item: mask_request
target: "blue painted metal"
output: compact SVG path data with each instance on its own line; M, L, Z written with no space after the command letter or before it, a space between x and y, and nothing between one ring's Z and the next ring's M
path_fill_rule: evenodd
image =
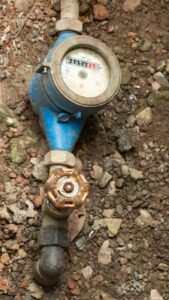
M90 112L84 108L80 108L63 97L58 91L53 83L49 68L45 73L41 73L41 66L38 66L33 75L30 84L29 93L32 105L34 110L39 116L42 122L44 130L48 143L50 149L53 150L57 149L62 150L72 151L74 147L79 135ZM51 50L48 54L45 59L46 62L50 62L53 53L56 47L62 42L66 39L78 34L74 32L61 32L56 42Z

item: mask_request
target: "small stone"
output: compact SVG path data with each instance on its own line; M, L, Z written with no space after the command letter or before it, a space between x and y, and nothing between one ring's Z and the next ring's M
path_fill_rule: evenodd
M146 40L143 40L139 48L139 50L143 52L148 51L151 47L152 44L150 40L144 39Z
M103 281L104 280L103 275L99 274L97 275L92 279L92 283L94 286Z
M140 212L140 216L135 219L136 224L140 227L146 227L152 224L153 220L151 216L148 211L147 211L143 209L141 209Z
M122 9L126 12L132 11L133 12L140 4L141 6L141 0L125 0L123 4Z
M112 177L111 173L110 175L107 171L105 172L104 173L99 181L98 185L99 185L100 188L105 188L109 182L112 178Z
M34 206L37 208L41 207L42 203L42 199L43 200L41 196L37 195L38 196L35 196L34 202Z
M104 241L104 242L101 247L98 254L98 262L101 264L107 265L111 263L112 251L113 253L112 249L109 248L109 240L108 240Z
M105 223L107 227L108 231L108 235L111 237L115 236L115 234L116 236L120 228L122 221L122 219L114 218L105 218Z
M33 169L32 174L38 181L46 182L46 181L48 177L48 172L46 167L43 162L39 162L41 163L36 164Z
M9 257L8 253L3 253L1 257L0 258L1 263L4 265L5 264L6 266L9 262Z
M88 3L87 3L83 1L81 4L79 9L82 14L84 14L86 12L88 12L86 11L90 8L89 7Z
M112 161L112 165L115 167L119 167L125 163L125 160L124 159L118 151L116 151L111 158Z
M130 82L132 77L132 73L130 72L128 67L125 67L121 69L121 73L122 77L121 82L122 85L128 85Z
M34 282L30 284L27 288L28 292L32 295L31 296L37 299L42 299L42 297L44 293L43 288L39 285L36 283Z
M169 270L169 265L162 263L161 262L158 266L158 269L162 271L168 272Z
M21 11L26 11L29 7L32 1L33 0L16 0L15 3L16 10L17 9Z
M6 119L6 125L10 127L11 126L15 127L19 125L18 121L16 119L9 117Z
M138 169L130 168L129 167L129 171L130 177L134 179L135 180L142 179L143 178L143 174L142 171L136 170Z
M2 71L0 69L0 80L2 80L6 78L6 74Z
M4 187L5 187L5 191L7 194L11 194L14 193L15 189L9 181L7 182L5 182Z
M80 291L79 288L74 288L76 289L72 289L71 292L72 295L79 296L80 295Z
M142 125L146 126L149 125L152 121L152 111L150 107L148 107L146 108L136 115L137 124L140 126L144 126Z
M69 280L67 285L69 289L74 289L75 287L75 283L71 280Z
M57 11L61 10L60 9L60 0L51 0L51 4L53 8Z
M162 71L164 70L166 66L166 62L164 61L160 61L157 66L156 70L161 72Z
M92 266L88 266L83 269L81 271L85 279L88 281L91 279L93 272L92 268L90 267Z
M127 262L127 258L125 257L121 257L119 260L121 265L125 265Z
M18 165L21 164L27 160L27 154L25 150L22 145L18 144L16 145L14 145L11 149L10 154L9 152L9 157L13 163L18 164Z
M91 174L90 172L92 178L96 180L96 181L100 179L102 177L103 173L103 168L100 166L96 164L97 165L93 165L93 171L91 171Z
M108 17L109 19L109 14L105 6L100 4L97 4L93 6L93 16L95 20L102 21L107 19Z
M46 6L45 11L46 15L49 17L55 17L56 15L56 11L51 9L47 7Z
M97 231L101 228L107 227L106 226L104 220L105 219L97 219L93 221L95 222L94 223L92 227L93 230Z
M166 72L169 73L169 58L167 61Z
M112 180L109 185L108 190L109 195L113 195L111 196L115 195L116 191L116 185L115 181Z
M162 87L164 87L168 88L169 87L169 83L167 79L165 77L163 73L159 72L158 72L154 74L153 77L155 81L159 83Z
M152 83L152 87L153 91L158 91L161 87L161 86L158 82L154 81Z
M82 251L85 247L85 237L83 237L79 238L79 239L75 241L75 244L78 249Z
M10 222L11 220L11 218L8 212L7 213L7 208L5 207L1 207L0 210L0 220L6 220Z
M126 165L122 165L121 168L121 173L124 178L127 178L129 174L129 167Z
M19 258L23 259L24 258L28 255L27 254L23 249L18 249L18 254Z
M154 106L160 103L161 100L168 101L169 101L169 91L155 91L151 93L150 93L147 99L147 102L149 106Z
M150 293L150 300L163 300L163 297L160 295L156 289L152 289Z
M117 146L120 152L123 152L128 151L135 147L137 144L138 139L137 126L133 127L135 128L130 128L116 129L114 133L114 135L117 139Z
M105 209L103 212L103 216L106 218L111 218L113 216L115 209L114 208L112 209Z
M32 28L33 24L31 20L29 19L27 20L25 25L27 26L25 27Z

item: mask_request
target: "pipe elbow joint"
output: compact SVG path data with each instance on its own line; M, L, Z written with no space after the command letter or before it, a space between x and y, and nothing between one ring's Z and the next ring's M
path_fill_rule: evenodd
M48 286L55 285L59 280L63 272L64 268L64 249L61 247L55 245L53 246L44 246L41 251L41 255L40 259L36 262L34 270L34 276L37 282L43 285Z

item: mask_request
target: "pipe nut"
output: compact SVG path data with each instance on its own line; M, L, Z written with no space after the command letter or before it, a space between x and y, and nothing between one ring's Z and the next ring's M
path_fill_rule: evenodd
M57 165L61 165L69 167L75 167L76 163L76 159L74 155L71 152L58 150L51 150L45 155L44 160L44 164L47 166Z
M56 22L56 32L67 31L65 30L74 31L80 33L82 33L83 27L82 22L79 20L71 18L64 18L66 19L62 19Z

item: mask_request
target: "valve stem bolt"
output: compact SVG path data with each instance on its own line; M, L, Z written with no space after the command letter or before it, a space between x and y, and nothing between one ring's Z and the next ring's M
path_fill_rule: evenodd
M73 192L74 188L74 185L70 182L66 182L63 187L63 188L66 193L70 193Z

